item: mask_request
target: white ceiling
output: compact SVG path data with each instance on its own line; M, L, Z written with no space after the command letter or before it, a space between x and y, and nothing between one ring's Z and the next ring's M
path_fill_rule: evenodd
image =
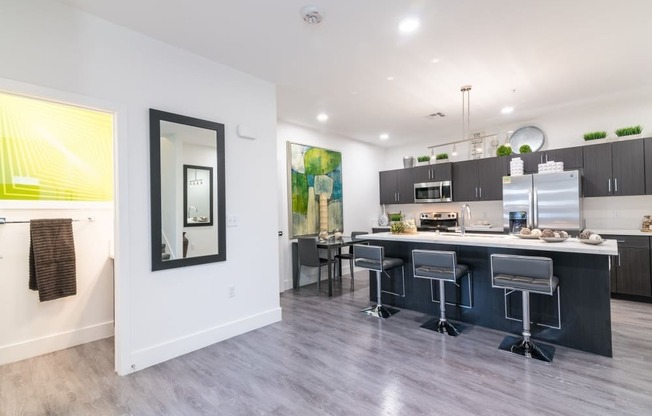
M517 125L563 106L585 105L618 96L652 96L652 1L644 0L336 0L175 0L58 0L115 23L277 84L278 119L384 146L396 146L428 140L433 144L459 139L462 131L462 85L471 84L471 130L482 130L483 126ZM319 25L309 25L302 20L300 9L307 4L317 5L324 19ZM421 28L412 35L399 35L397 27L400 20L411 15L421 19ZM331 118L325 123L317 122L316 115L323 110ZM510 116L499 113L504 105L516 108ZM442 111L447 117L431 119L426 114ZM378 137L381 132L390 133L390 139L381 143Z

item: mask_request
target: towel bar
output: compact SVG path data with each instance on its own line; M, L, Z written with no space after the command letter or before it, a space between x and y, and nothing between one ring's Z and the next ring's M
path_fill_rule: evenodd
M8 221L7 222L6 217L0 217L0 225L2 224L6 224L25 223L30 223L30 221L28 220ZM91 217L87 217L86 221L91 222L93 222L95 218ZM85 220L77 219L73 219L72 222L78 222L83 221Z

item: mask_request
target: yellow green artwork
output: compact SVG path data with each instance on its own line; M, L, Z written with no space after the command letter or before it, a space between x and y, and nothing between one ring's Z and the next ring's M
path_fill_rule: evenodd
M340 152L288 142L287 146L290 204L290 238L295 238L300 236L317 235L324 230L329 233L343 229L342 178L342 156Z
M5 93L0 93L0 200L77 201L113 201L113 115L109 113L50 101Z

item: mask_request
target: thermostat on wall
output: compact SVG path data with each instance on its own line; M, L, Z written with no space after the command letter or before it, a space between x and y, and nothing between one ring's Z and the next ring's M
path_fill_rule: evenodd
M248 139L255 140L257 135L255 129L243 124L239 124L237 127L237 134L239 137Z

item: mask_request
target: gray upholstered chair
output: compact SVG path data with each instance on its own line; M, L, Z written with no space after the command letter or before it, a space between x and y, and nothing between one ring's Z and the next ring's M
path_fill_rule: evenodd
M349 253L341 253L334 256L338 261L347 260L349 261L350 268L351 286L350 290L354 290L354 264L353 249L349 248ZM351 236L352 240L355 241L357 236L367 234L369 233L365 231L352 231ZM340 267L341 270L341 264Z
M298 240L298 258L299 266L297 288L298 290L300 286L302 266L308 267L319 268L318 279L318 290L321 291L321 267L328 264L328 259L322 258L319 255L316 238L312 237L300 237Z
M403 260L399 258L384 257L384 248L381 246L377 246L358 244L354 244L353 248L354 262L356 267L364 268L376 272L377 300L377 304L361 311L362 312L375 317L386 318L400 311L399 310L388 306L383 306L381 300L381 276L384 272L387 276L392 277L385 271L400 266L404 282L404 273Z
M523 326L521 338L509 336L504 339L499 348L503 350L515 353L547 362L552 362L555 350L552 346L531 342L530 321L530 306L529 297L530 293L542 294L552 296L555 291L559 292L559 279L553 275L553 263L551 258L541 257L498 254L491 254L491 269L492 287L502 289L506 291L522 291L522 306Z
M414 250L412 252L413 274L415 278L419 278L439 281L440 307L440 315L438 321L433 325L429 322L421 326L442 333L446 332L449 336L455 336L459 335L459 331L446 319L445 307L446 303L444 283L448 281L456 284L459 279L466 275L469 279L469 307L472 306L472 301L470 289L471 285L471 272L469 267L465 265L457 263L456 253L452 251Z

